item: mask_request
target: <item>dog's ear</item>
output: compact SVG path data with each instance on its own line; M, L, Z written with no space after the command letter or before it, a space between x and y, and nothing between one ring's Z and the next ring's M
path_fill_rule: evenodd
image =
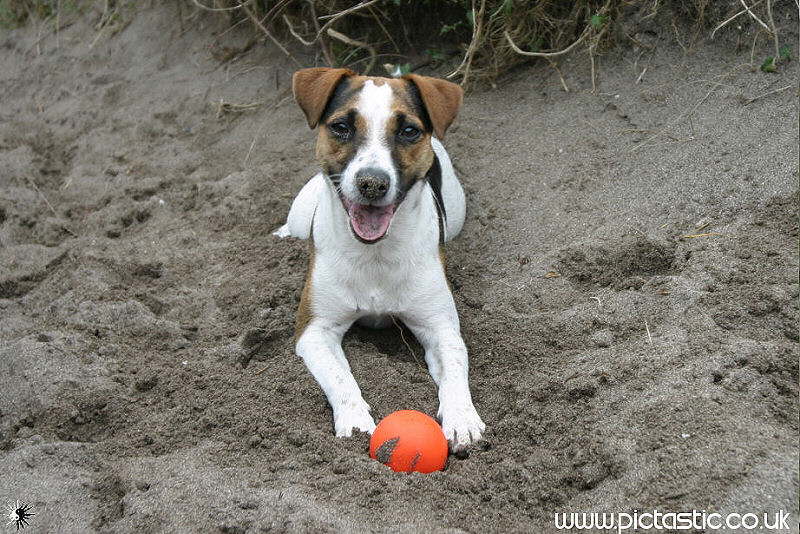
M292 85L293 94L296 101L305 114L310 128L316 127L336 86L343 77L356 74L348 69L320 68L309 68L296 71L293 76Z
M442 139L455 118L461 105L463 97L463 91L461 87L446 80L413 74L408 74L402 77L413 83L419 91L421 98L430 118L436 137Z

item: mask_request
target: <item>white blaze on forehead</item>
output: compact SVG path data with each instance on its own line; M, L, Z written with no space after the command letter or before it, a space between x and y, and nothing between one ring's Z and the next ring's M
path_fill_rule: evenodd
M393 93L389 84L385 83L379 86L375 84L372 80L367 80L360 94L357 108L359 113L367 124L368 144L375 143L386 146L386 125L391 116L391 105L393 98Z
M392 103L394 96L391 86L387 83L376 85L373 80L367 80L360 92L357 105L357 111L364 122L366 130L363 134L365 139L352 161L348 164L343 173L342 192L352 200L358 197L355 184L355 176L358 171L367 167L373 167L384 171L390 176L390 185L384 200L376 204L389 204L395 200L398 190L398 177L392 158L390 145L387 139L388 132L387 125L392 116Z

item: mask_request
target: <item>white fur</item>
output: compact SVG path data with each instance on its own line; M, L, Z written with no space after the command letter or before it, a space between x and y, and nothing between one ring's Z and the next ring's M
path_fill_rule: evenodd
M425 358L431 375L439 389L439 415L445 435L455 450L480 439L485 426L474 408L468 384L468 360L466 348L460 334L460 323L439 255L438 219L432 192L428 182L418 182L409 191L395 214L386 237L373 244L362 244L350 232L348 216L331 184L319 173L307 183L293 202L287 222L274 235L307 238L313 229L315 252L311 284L311 320L297 341L296 350L325 393L332 408L336 436L351 436L353 429L371 433L375 427L369 406L364 400L341 347L342 337L355 321L385 323L386 316L394 316L409 327L425 349ZM445 150L437 139L431 142L442 166L442 193L448 218L445 235L448 240L456 236L463 225L465 210L464 194ZM385 120L385 91L389 84L374 86L369 80L365 85L362 112L374 126ZM389 171L392 165L386 141L371 135L360 161L357 156L352 164L379 165ZM389 157L389 167L383 167L385 157ZM396 171L392 178L396 189ZM349 177L346 171L343 186Z
M439 140L433 137L431 137L431 144L440 164L442 180L441 188L442 198L446 213L446 223L444 241L446 242L458 235L462 229L465 217L466 208L464 191L456 175L452 164L448 154Z
M272 234L282 238L291 236L306 240L310 237L311 225L318 202L319 197L326 185L325 180L322 173L318 173L305 184L293 201L285 224Z

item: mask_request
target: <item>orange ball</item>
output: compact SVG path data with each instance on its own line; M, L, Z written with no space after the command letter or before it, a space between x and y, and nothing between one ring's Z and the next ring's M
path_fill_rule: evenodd
M377 425L370 440L370 456L398 472L416 471L426 473L440 470L444 468L448 454L448 443L439 424L432 418L421 412L413 410L401 410L388 415Z

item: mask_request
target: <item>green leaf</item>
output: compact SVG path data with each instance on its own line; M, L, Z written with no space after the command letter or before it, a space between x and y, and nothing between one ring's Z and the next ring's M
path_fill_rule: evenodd
M775 57L770 56L765 59L760 68L764 72L776 72Z
M502 8L505 14L508 15L513 11L513 0L505 0L502 5Z
M407 74L411 72L411 67L410 63L403 63L405 64L400 64L399 67L401 75L403 75Z
M475 15L474 11L470 10L466 12L466 15L467 19L470 24L470 25L474 27L475 23Z
M605 24L608 18L606 15L595 14L591 17L590 22L592 26L595 30L600 30Z
M792 60L791 59L791 49L789 45L782 46L779 51L780 59L788 61Z

